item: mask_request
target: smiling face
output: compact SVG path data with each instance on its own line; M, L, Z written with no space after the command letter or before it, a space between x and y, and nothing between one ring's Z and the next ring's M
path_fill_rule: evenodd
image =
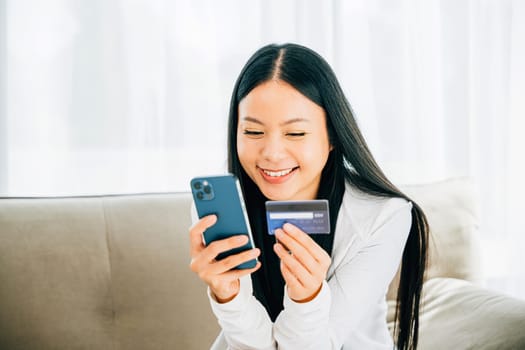
M238 105L237 152L242 167L266 197L272 200L300 200L315 199L318 191L322 170L328 158L331 147L326 126L325 111L286 82L271 80L258 86L242 99Z

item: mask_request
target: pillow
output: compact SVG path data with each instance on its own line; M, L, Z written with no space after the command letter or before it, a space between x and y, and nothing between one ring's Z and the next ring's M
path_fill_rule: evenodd
M425 279L430 279L436 277L449 277L461 279L477 283L481 281L482 276L480 267L481 263L478 232L478 210L474 184L467 178L455 178L438 182L425 184L401 186L401 190L420 206L426 215L430 226L429 253L429 259ZM387 296L388 301L396 298L399 275L397 274L390 286Z
M466 281L450 278L434 278L425 282L423 290L422 307L420 311L420 329L418 349L430 350L451 349L525 349L525 301L513 298L481 287ZM393 320L393 301L389 301L389 318ZM392 332L393 322L389 322L389 327Z

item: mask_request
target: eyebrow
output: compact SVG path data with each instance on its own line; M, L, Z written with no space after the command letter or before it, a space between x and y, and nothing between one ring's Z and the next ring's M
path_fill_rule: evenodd
M296 117L298 118L293 118L285 121L280 125L287 125L298 122L309 122L311 121L305 118ZM243 121L252 122L258 124L263 125L265 124L261 121L253 117L247 116L243 118L242 117Z

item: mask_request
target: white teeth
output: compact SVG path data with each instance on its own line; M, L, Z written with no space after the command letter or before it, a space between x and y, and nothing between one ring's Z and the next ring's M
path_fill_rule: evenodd
M263 172L267 175L273 177L277 177L286 175L293 171L294 168L290 168L290 169L274 172L273 171L265 170L263 168Z

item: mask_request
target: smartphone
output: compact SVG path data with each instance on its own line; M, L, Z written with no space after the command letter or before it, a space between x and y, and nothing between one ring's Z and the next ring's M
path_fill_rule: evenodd
M212 214L217 215L217 222L203 233L204 244L207 245L214 241L241 234L248 236L248 243L241 247L233 249L218 255L216 259L219 260L236 253L254 248L254 244L241 188L238 179L232 174L224 175L200 177L193 178L190 183L192 194L199 218ZM257 260L253 259L237 266L236 269L248 269L256 266Z

